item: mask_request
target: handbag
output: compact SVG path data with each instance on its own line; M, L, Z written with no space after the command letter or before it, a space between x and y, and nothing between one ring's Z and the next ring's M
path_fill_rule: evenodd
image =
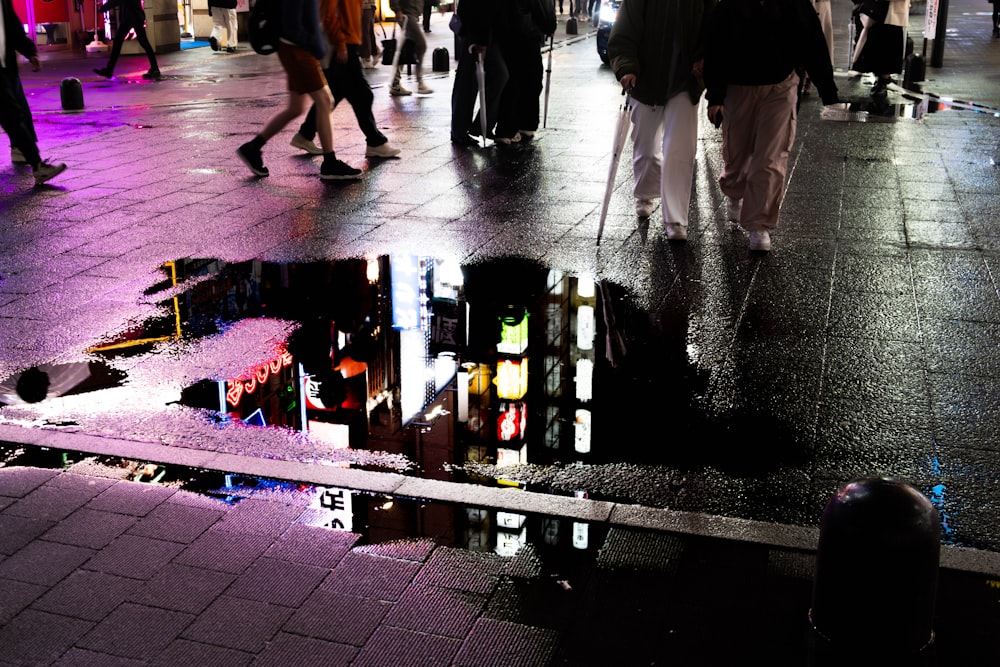
M382 48L382 65L392 65L397 45L397 41L395 37L396 28L394 22L392 37L381 40Z

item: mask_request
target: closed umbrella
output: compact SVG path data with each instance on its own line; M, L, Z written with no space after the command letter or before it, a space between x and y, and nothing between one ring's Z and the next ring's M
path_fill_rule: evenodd
M618 118L613 140L613 150L602 208L597 236L597 243L599 244L605 223L622 151L624 147L629 125L630 103L630 94L626 94L625 100L622 105Z
M488 125L486 113L486 90L484 60L484 53L480 50L478 54L476 66L476 72L479 90L479 101L480 109L479 113L482 139L484 148L486 146Z
M550 89L550 85L552 66L553 36L550 36L550 46L548 54L544 98L543 128L545 128L547 123L547 115L549 103Z

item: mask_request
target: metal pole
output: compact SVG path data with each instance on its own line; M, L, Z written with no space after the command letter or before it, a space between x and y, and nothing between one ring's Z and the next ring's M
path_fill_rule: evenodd
M949 0L938 0L938 14L936 24L936 28L932 48L930 66L939 68L943 66L943 54L945 43L945 39L948 8Z

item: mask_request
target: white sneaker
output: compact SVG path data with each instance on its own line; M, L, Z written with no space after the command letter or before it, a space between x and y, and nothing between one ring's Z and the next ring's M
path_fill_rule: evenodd
M653 212L655 204L653 200L636 198L635 203L635 210L638 217L648 218Z
M418 82L417 93L425 95L434 93L432 89L425 85L425 83L421 81L422 82Z
M365 156L367 157L390 158L399 155L401 150L392 146L387 142L377 146L367 146Z
M392 96L407 96L413 93L399 84L395 84L389 87L389 94Z
M726 208L727 220L734 222L739 222L741 211L741 200L726 196Z
M307 139L297 132L290 141L290 145L305 151L312 155L322 155L323 151L322 147L318 145L312 140Z
M672 222L665 223L666 234L668 239L674 241L685 241L687 238L687 226L680 223Z
M762 251L766 252L771 250L771 241L769 233L767 230L751 230L749 236L749 250Z
M27 164L27 161L22 151L18 147L11 146L10 151L11 162L15 164Z

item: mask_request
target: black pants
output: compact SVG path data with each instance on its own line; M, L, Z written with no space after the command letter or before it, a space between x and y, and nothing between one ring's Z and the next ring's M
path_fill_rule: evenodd
M430 0L424 0L423 13L423 28L425 32L430 32L430 21L432 10L432 6Z
M367 146L379 146L387 142L385 135L378 130L372 111L372 106L374 97L370 87L363 73L359 58L359 45L348 45L347 63L337 63L334 56L324 72L334 98L334 107L345 98L351 105L360 128L365 135ZM312 105L298 132L307 139L313 139L316 133L316 107Z
M496 135L502 137L512 137L520 130L536 131L539 125L539 97L543 87L543 66L540 45L529 42L505 42L501 45L505 62L509 73L509 80L503 92L499 107L499 114Z
M459 56L452 93L452 107L451 134L452 138L460 138L466 136L471 129L479 135L480 127L478 117L473 119L479 92L476 65L478 56L468 51L468 41L458 38ZM494 44L487 49L484 60L484 68L486 87L486 116L488 133L497 121L500 101L509 77L507 68L498 45Z
M135 31L137 40L139 44L145 52L149 61L150 69L154 70L158 69L155 53L148 38L144 25L127 25L123 24L119 26L113 41L112 50L106 68L109 72L113 72L120 54L124 40L132 29Z
M30 118L30 114L17 71L16 66L0 68L0 126L10 139L11 146L16 147L22 152L26 160L32 167L36 167L41 160L34 133L33 124L25 122L25 117Z

